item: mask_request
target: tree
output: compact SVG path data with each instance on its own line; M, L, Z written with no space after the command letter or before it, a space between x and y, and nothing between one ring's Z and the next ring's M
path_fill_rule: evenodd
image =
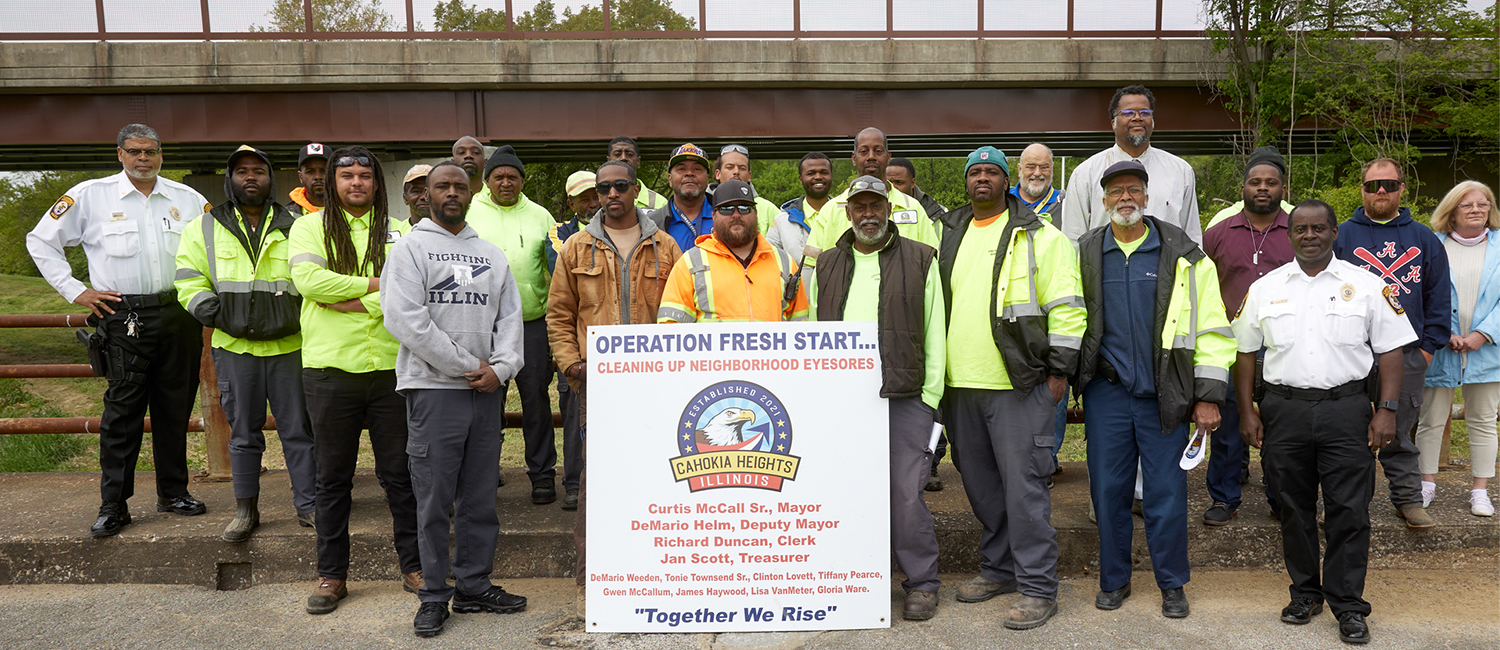
M311 0L313 19L313 32L366 32L391 31L395 29L394 19L382 8L380 0ZM276 32L305 32L305 9L303 0L276 0L267 15L270 21L270 26L252 26L251 31Z
M611 29L626 31L679 31L696 29L696 20L680 15L664 0L621 0L611 3ZM583 5L575 14L572 8L564 8L559 17L553 0L540 0L532 9L518 16L513 27L517 31L545 32L556 31L601 31L603 27L603 14L601 6ZM502 9L480 9L474 4L465 4L463 0L448 0L438 4L434 10L435 27L439 31L505 31L507 17Z
M1291 178L1291 186L1308 191L1304 196L1319 196L1318 185L1340 198L1357 178L1357 162L1384 155L1410 165L1422 157L1412 140L1416 134L1440 132L1478 144L1474 149L1494 151L1500 139L1500 103L1496 103L1496 17L1493 5L1481 12L1468 11L1461 0L1207 0L1208 34L1226 67L1213 73L1212 83L1242 120L1244 148L1285 141L1283 153L1292 153L1287 133L1306 121L1336 131L1337 151L1317 153L1330 158L1331 166L1318 159L1307 170L1313 178Z
M47 172L11 175L0 179L0 274L39 276L39 272L26 248L25 236L59 199L65 193L73 186L86 180L106 176L112 172L51 171ZM76 278L87 282L87 263L81 247L66 248L66 253Z

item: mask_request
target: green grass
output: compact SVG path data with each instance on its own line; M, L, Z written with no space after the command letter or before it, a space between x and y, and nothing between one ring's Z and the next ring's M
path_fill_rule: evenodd
M60 471L67 468L73 459L87 452L91 446L97 444L95 435L25 434L0 436L0 472ZM62 417L61 411L47 404L45 400L27 391L22 381L14 379L0 379L0 418L15 418Z

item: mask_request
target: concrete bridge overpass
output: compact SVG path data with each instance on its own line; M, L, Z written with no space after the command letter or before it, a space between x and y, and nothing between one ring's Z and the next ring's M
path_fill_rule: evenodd
M1239 125L1203 85L1213 57L1206 39L719 40L27 42L0 42L0 170L114 168L113 137L120 125L138 120L155 126L171 149L168 165L206 170L221 164L225 144L255 143L290 163L294 149L304 141L371 144L394 159L442 156L456 137L471 133L490 143L514 143L530 161L594 160L612 136L629 133L642 141L648 158L659 158L679 142L747 141L761 157L797 157L807 150L846 151L858 129L875 124L893 135L893 148L909 156L957 156L984 142L1016 149L1033 140L1048 141L1063 155L1087 155L1109 145L1107 102L1115 87L1140 81L1152 87L1158 100L1158 143L1180 153L1226 153Z

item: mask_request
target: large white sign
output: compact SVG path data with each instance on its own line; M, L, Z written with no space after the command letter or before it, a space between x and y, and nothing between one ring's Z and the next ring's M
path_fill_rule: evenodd
M588 380L587 630L593 632L705 632L887 628L890 617L888 409L879 392L881 377L874 322L811 322L608 326L589 328Z

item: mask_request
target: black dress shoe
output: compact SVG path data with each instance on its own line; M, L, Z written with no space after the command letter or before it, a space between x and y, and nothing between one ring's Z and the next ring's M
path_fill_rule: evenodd
M157 512L172 512L184 516L193 516L200 515L206 512L206 505L190 495L185 495L166 500L158 499L157 506Z
M1189 614L1189 604L1183 588L1162 589L1162 615L1169 618L1186 618Z
M1123 600L1131 595L1131 586L1128 582L1124 587L1111 591L1100 591L1096 597L1096 608L1103 610L1117 610L1122 606Z
M1357 612L1344 612L1338 616L1339 622L1339 637L1342 642L1354 644L1364 644L1369 642L1371 638L1368 627L1363 615Z
M98 518L90 529L91 536L97 538L116 535L125 526L133 522L125 504L113 502L108 502L101 505Z
M1282 610L1280 619L1282 622L1294 625L1305 625L1315 616L1322 613L1324 607L1323 603L1309 598L1295 598Z

